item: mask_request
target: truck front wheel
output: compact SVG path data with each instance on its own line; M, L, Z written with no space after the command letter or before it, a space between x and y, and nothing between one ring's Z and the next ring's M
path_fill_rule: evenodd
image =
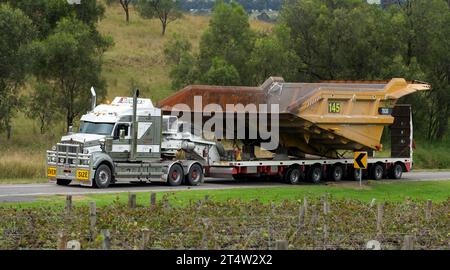
M193 164L191 167L187 176L187 181L188 185L195 186L202 182L203 180L203 171L202 167L198 164Z
M183 170L180 164L173 164L170 168L168 175L168 179L167 180L169 185L173 186L177 186L181 184L183 180Z
M66 186L68 186L71 182L71 180L65 179L57 179L57 185Z
M112 176L111 170L107 165L103 164L97 168L97 169L95 173L94 182L94 186L97 188L106 188L110 185Z

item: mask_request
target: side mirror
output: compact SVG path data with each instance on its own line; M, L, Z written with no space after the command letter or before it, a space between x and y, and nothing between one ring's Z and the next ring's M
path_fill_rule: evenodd
M120 140L124 140L125 138L125 130L123 129L122 128L119 132L119 138Z
M113 139L112 137L108 137L106 138L105 139L105 140L103 144L105 146L102 149L106 152L110 152L112 151Z

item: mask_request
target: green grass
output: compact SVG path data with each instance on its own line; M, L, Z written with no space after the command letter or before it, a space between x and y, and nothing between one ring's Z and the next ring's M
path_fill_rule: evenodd
M450 180L445 181L409 182L380 182L368 181L361 189L357 183L334 185L307 185L264 188L247 188L216 190L196 190L169 192L157 192L157 199L161 200L163 196L167 196L170 204L174 206L185 206L191 201L203 200L207 194L211 200L222 202L229 200L240 200L245 201L258 200L263 203L274 202L279 203L285 200L299 200L305 197L313 199L328 193L334 198L341 199L352 199L365 202L369 202L374 198L378 201L402 202L409 198L416 201L422 201L430 199L436 202L442 202L447 200L450 196ZM74 196L74 203L77 205L87 205L89 201L94 201L100 206L108 205L116 201L126 203L128 199L128 193L116 193L114 194L104 194L84 195ZM65 200L65 196L56 195L50 196L39 197L36 201L19 203L6 203L0 204L0 206L12 206L21 208L45 206L59 207L63 207ZM149 192L136 192L138 204L145 205L149 205Z
M438 169L446 169L450 168L450 138L441 142L430 143L424 142L420 142L416 143L416 148L414 151L414 161L415 169L427 169L431 168Z
M46 178L43 178L38 177L34 178L0 178L0 185L7 184L30 184L43 183L47 183L50 181Z

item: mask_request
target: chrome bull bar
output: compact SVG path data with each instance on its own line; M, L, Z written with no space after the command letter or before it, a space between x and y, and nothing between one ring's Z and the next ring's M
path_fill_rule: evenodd
M47 176L51 182L57 179L65 179L79 182L83 185L92 185L93 170L92 165L92 154L85 154L81 152L81 145L77 144L58 143L56 146L56 150L51 150L47 151ZM57 151L60 149L64 149L67 151Z

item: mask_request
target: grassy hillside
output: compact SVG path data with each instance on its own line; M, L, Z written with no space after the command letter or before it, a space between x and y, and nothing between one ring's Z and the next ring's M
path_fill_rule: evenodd
M159 20L146 20L139 17L134 10L131 10L131 20L128 25L124 20L123 10L118 6L113 6L106 10L105 18L99 23L99 29L101 33L112 36L115 42L115 47L106 52L104 59L105 62L103 76L107 79L108 85L108 97L112 98L119 95L129 95L133 86L139 87L142 91L143 96L151 98L156 102L172 93L169 75L170 69L165 62L163 54L163 49L167 39L170 39L174 33L179 33L184 34L191 42L195 51L198 47L199 41L202 34L208 25L209 17L201 16L186 15L181 19L171 23L169 25L165 36L161 36L161 25ZM270 29L273 25L252 19L251 24L252 28L262 31Z

